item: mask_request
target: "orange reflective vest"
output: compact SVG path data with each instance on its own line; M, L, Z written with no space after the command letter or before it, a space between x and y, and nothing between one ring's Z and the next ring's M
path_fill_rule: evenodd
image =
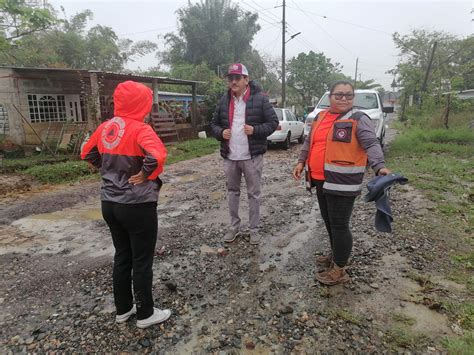
M340 195L352 196L360 194L362 187L362 183L368 160L366 152L360 145L356 136L358 120L365 114L364 113L352 110L337 118L328 133L326 141L326 150L324 158L324 173L325 181L323 185L323 190L328 193ZM315 134L327 111L322 111L319 115L318 119L313 122L312 127L310 141L310 148L307 160L308 173L310 177L309 167L311 160L321 158L312 156L312 145Z

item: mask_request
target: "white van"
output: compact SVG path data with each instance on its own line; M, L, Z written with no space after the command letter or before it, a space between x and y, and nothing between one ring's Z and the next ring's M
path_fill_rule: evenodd
M374 124L376 135L382 146L385 134L385 125L387 114L393 112L393 107L383 107L379 94L376 90L362 89L356 89L353 104L354 108L365 113L370 117ZM311 127L313 121L317 114L321 111L329 108L329 92L326 92L321 98L313 111L306 116L304 131L304 135L307 136Z

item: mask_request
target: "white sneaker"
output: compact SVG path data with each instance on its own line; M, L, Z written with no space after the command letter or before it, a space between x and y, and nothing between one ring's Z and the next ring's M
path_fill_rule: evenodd
M154 308L154 313L149 317L145 319L141 320L137 320L137 327L143 329L155 324L161 323L167 320L171 315L171 310L167 309L161 310L157 308Z
M121 323L125 322L134 314L136 314L136 305L134 304L131 309L131 310L125 313L120 315L116 315L116 323Z

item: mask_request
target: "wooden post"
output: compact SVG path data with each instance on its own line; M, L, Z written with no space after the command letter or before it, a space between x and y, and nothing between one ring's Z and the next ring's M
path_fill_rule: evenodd
M447 105L445 109L444 118L444 125L446 129L449 129L449 127L448 123L450 110L451 100L451 94L450 92L447 96Z
M197 90L196 83L193 83L192 86L192 108L191 123L194 130L196 129L197 117L198 117L197 98Z
M153 107L152 112L159 112L159 103L158 86L157 79L153 79L152 81L153 99Z
M98 80L97 73L91 71L90 75L91 95L91 106L92 112L88 116L88 120L87 124L90 131L94 131L100 122L100 116L101 112L100 107L100 93Z

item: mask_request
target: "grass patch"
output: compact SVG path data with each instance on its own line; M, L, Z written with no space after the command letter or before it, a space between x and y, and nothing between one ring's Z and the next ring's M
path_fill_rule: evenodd
M393 327L387 332L386 336L386 340L391 346L394 350L397 348L415 349L425 347L429 342L429 338L425 335L420 333L416 333L404 326L398 325Z
M407 177L412 185L423 191L428 198L436 203L438 210L447 217L451 226L455 226L460 232L469 234L474 226L474 194L472 190L474 182L474 130L463 128L449 129L451 130L410 127L400 128L400 133L392 144L387 155L387 159L392 170L400 172Z
M0 167L0 173L12 173L21 172L25 170L34 166L43 165L49 165L76 159L78 158L67 156L59 156L55 157L44 155L37 155L23 158L7 159L4 158Z
M335 319L341 319L349 323L360 325L361 321L359 317L350 311L346 309L334 309L330 311L330 318Z
M445 348L447 349L449 354L474 354L474 332L469 332L462 337L456 338L445 338L442 343Z
M213 138L208 138L204 139L197 139L185 141L174 145L167 146L168 152L167 164L172 164L177 162L191 159L214 153L219 146L219 142Z
M91 168L86 162L75 160L68 156L59 156L56 158L41 155L18 159L4 159L0 172L7 173L20 172L30 176L42 183L56 184L76 182L88 178L96 178L98 175L96 170ZM168 154L167 165L181 161L195 158L214 153L219 146L219 142L212 138L191 140L173 145L167 146Z
M458 324L465 330L474 331L474 303L464 302L466 303L457 303L450 301L445 301L443 305L448 312L452 314Z
M415 319L404 314L402 313L396 312L392 314L392 319L397 322L402 323L406 325L412 326L413 325L417 322L416 321Z
M452 258L455 262L459 264L463 267L469 270L474 270L474 251L471 252L471 253L463 255L456 255L452 256Z
M56 184L70 182L75 182L86 177L97 176L96 172L84 161L69 161L50 165L39 165L28 168L23 173L32 177L42 183Z

